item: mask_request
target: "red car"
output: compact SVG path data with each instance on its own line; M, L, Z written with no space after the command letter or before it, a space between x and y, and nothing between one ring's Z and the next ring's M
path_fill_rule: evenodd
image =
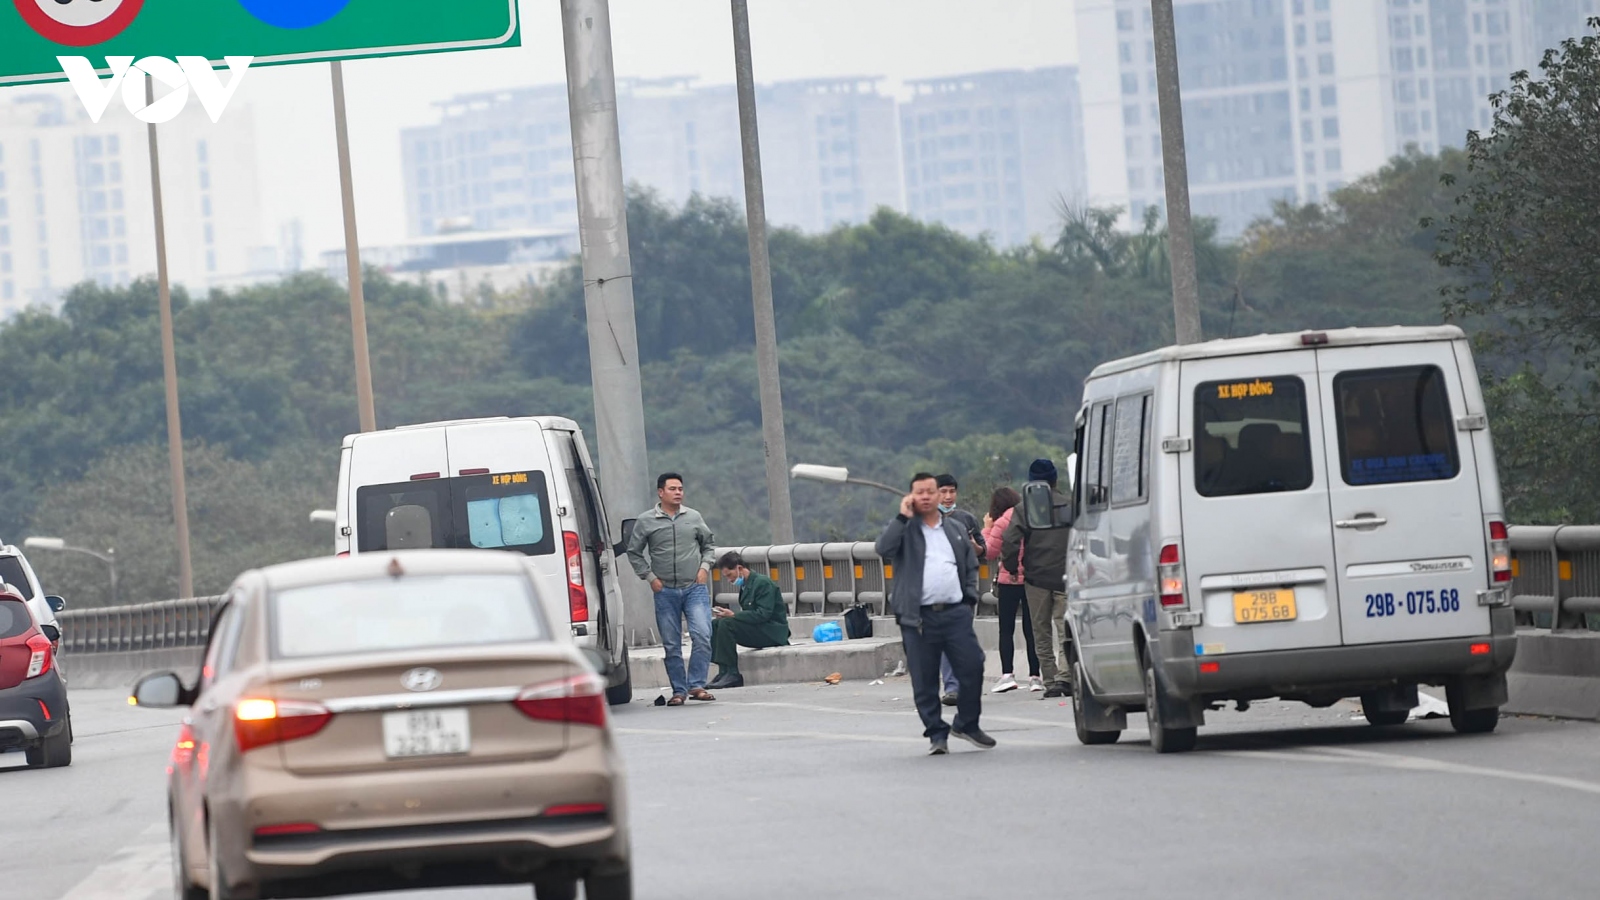
M30 767L56 767L70 765L72 734L66 688L55 659L59 632L54 624L39 624L23 597L8 591L0 591L0 752L23 749Z

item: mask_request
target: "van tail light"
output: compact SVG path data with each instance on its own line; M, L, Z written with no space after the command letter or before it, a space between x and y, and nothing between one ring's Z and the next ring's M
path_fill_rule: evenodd
M30 637L26 642L26 646L31 654L24 678L29 679L41 676L49 672L53 664L53 650L50 639L41 634Z
M590 621L587 593L584 584L581 543L576 532L563 532L564 547L569 588L570 620L575 623Z
M234 710L234 732L241 753L266 745L308 737L322 730L334 715L321 704L308 701L277 701L261 698L247 698L237 701Z
M336 555L337 558L346 558L350 556L350 551L345 550L343 551L339 551Z
M1511 552L1508 529L1505 523L1499 520L1491 520L1488 526L1491 576L1494 584L1508 584L1512 579Z
M1162 547L1159 558L1158 575L1160 583L1160 602L1163 607L1183 606L1185 602L1185 580L1179 547L1176 543L1169 543Z
M513 702L517 709L530 719L602 727L606 724L607 710L604 698L604 682L591 672L528 687Z

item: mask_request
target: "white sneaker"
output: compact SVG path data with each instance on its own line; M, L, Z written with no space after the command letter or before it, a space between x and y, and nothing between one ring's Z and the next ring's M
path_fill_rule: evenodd
M1007 673L1000 676L990 692L997 694L1019 689L1019 685L1015 680L1012 674Z
M1028 690L1031 692L1041 692L1046 689L1040 676L1034 675L1029 677L1029 685Z

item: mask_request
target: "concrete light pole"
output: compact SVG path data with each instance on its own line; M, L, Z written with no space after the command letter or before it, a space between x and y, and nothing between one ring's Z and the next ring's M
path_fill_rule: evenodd
M747 6L746 0L731 0L738 104L741 131L758 377L766 477L769 496L769 521L772 544L794 543L794 527L787 474L787 456L767 232Z
M119 605L119 593L115 549L110 547L103 553L85 548L68 545L64 539L57 537L34 536L26 538L23 543L24 548L77 553L93 557L107 564L108 568L111 597L111 606Z
M1151 6L1167 212L1168 246L1174 305L1176 341L1180 344L1202 341L1195 253L1193 239L1173 7L1173 0L1151 0Z

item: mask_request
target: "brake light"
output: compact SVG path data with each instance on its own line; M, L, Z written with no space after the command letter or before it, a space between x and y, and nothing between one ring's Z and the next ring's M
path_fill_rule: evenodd
M459 470L458 474L463 477L472 476L485 475L490 474L490 469L486 467L481 467L477 468L469 468Z
M1160 583L1160 602L1163 607L1180 606L1184 604L1185 582L1179 547L1176 543L1169 543L1162 547L1159 558L1158 575Z
M441 477L441 473L437 472L429 472L410 475L410 480L414 481L439 479Z
M1216 662L1202 662L1199 666L1199 671L1203 674L1213 674L1220 672L1220 663Z
M605 815L608 811L607 805L603 803L582 803L580 804L561 804L549 806L543 810L542 815L548 817L593 815Z
M1469 646L1469 651L1470 655L1487 655L1491 653L1491 645L1488 643L1474 643Z
M333 714L321 704L308 701L277 701L261 698L247 698L239 700L234 709L234 732L241 753L265 745L307 737L316 734L331 720Z
M513 702L519 711L533 720L605 727L607 712L604 696L604 682L596 675L585 673L567 678L528 687Z
M194 759L196 745L192 728L188 722L181 724L177 739L171 753L168 769L169 774L176 768L187 768Z
M336 558L346 558L350 556L350 551L347 550L336 553Z
M44 700L36 698L42 714L45 721L48 722L54 720L47 705Z
M572 622L588 622L589 612L587 594L584 584L581 543L576 533L568 531L563 533L569 591L570 618Z
M285 824L262 826L255 828L253 833L255 837L268 837L317 833L322 831L321 827L313 823L285 823Z
M1491 520L1488 525L1491 576L1494 583L1506 583L1512 580L1512 563L1508 529L1505 523L1499 520Z
M28 665L24 679L30 679L41 676L49 672L53 664L53 650L50 640L40 633L27 639L26 644L31 653Z

